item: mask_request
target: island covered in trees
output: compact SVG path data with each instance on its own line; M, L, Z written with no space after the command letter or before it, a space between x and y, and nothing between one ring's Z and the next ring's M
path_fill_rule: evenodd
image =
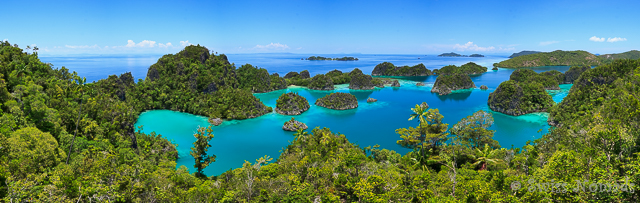
M224 55L214 55L201 46L189 46L177 54L167 54L150 68L146 79L136 81L127 73L90 83L64 67L54 70L53 65L40 61L37 52L29 53L5 41L0 43L0 154L0 198L5 202L243 202L528 202L584 202L596 200L603 202L638 202L637 190L640 183L640 141L636 138L640 133L640 60L621 59L587 70L574 80L572 89L562 102L549 108L549 123L554 127L537 139L521 147L503 147L494 138L492 113L480 110L454 123L444 122L447 115L423 102L407 110L407 117L412 123L396 129L397 144L412 151L402 154L375 146L362 147L349 141L346 135L319 126L308 130L298 129L276 160L266 155L216 176L209 176L202 171L218 158L207 150L214 135L211 128L200 128L193 134L196 139L190 155L194 157L194 172L176 165L178 153L174 144L157 133L145 134L133 126L142 110L165 109L238 119L260 114L265 107L251 93L275 88L280 83L264 75L259 68L246 66L243 77ZM545 91L543 85L519 76L503 83L516 83L519 87ZM581 183L563 193L547 186L549 180L559 183ZM545 74L539 77L562 78L557 73ZM598 186L598 192L589 191L589 185ZM507 85L504 91L518 87Z
M481 66L473 62L469 62L461 66L449 65L433 71L434 74L439 75L448 75L459 74L472 75L481 74L487 72L487 67Z
M360 59L353 57L347 57L335 58L331 58L319 56L312 56L305 59L308 60L326 60L343 61L357 61Z
M440 57L484 57L484 55L479 54L463 55L452 52L450 53L444 53L437 56Z
M425 67L422 63L412 66L401 66L399 67L389 62L384 62L375 66L372 72L371 76L427 76L432 75L432 72Z
M277 99L276 103L276 107L275 111L280 114L287 115L299 115L308 110L310 106L306 98L301 96L296 93L291 92L283 94Z
M315 104L318 106L336 110L342 110L353 109L358 107L358 103L356 97L353 95L348 93L336 92L337 93L332 93L316 100Z
M433 93L437 93L440 95L447 95L453 92L451 91L464 89L475 88L476 86L471 79L469 75L465 74L454 74L450 75L442 75L438 76L431 91Z
M551 66L595 66L612 63L615 59L640 59L640 51L634 50L617 54L606 54L598 56L585 51L565 51L558 50L551 52L542 52L536 53L525 51L519 53L525 52L528 54L520 54L517 56L501 62L492 64L494 67L511 68L524 68L528 67ZM517 55L515 54L511 56Z

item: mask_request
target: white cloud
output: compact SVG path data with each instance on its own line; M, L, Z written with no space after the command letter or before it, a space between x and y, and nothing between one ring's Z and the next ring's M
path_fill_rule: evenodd
M172 44L169 42L165 44L159 43L159 47L164 48L172 47Z
M599 38L595 36L592 37L588 39L591 41L598 42L604 42L605 40L605 38Z
M128 40L127 43L128 44L124 47L152 47L156 46L156 42L154 41L144 40L136 44L133 40Z
M257 45L252 49L269 50L284 50L289 49L289 46L285 44L275 43L269 43L271 44L263 45Z
M608 42L615 42L624 41L628 40L625 38L616 37L612 38L608 38L607 41Z
M3 42L5 42L9 40L5 38L4 40L3 38Z
M467 43L463 45L457 44L454 45L453 48L459 51L468 51L466 50L473 51L495 51L496 49L496 48L492 46L486 47L481 47L477 45L472 42L467 42ZM502 49L501 47L500 49Z
M539 45L541 46L545 46L557 43L559 43L559 41L546 41L544 42L540 42Z
M180 41L181 46L187 46L192 45L191 42L190 44L188 40L185 41Z

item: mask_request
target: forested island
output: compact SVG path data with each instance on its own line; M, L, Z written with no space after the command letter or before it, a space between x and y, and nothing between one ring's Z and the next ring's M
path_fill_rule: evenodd
M308 60L327 60L344 61L357 61L360 59L353 57L348 57L334 58L330 58L318 56L312 56L305 59Z
M511 68L537 67L542 66L581 66L579 65L596 66L602 64L601 58L590 53L585 51L564 51L558 50L551 52L546 52L524 55L516 57L494 64L495 67Z
M332 93L316 100L315 104L318 106L336 110L344 110L357 108L358 106L357 100L355 96L351 94L347 93L335 92L337 93Z
M541 53L540 51L520 51L522 52L514 53L513 54L508 57L511 58L512 58L520 56L528 55L532 54Z
M216 176L209 176L202 171L217 159L207 148L214 137L212 128L200 128L193 134L196 139L190 155L195 158L194 171L176 167L177 152L174 144L156 133L144 134L132 127L141 111L152 109L172 109L227 118L244 118L262 112L264 105L252 95L252 90L265 90L278 83L265 76L259 68L245 66L245 75L241 76L225 55L212 55L202 46L189 46L179 53L166 55L150 68L147 78L137 82L127 73L90 83L64 67L57 69L39 60L37 52L28 53L6 41L0 44L0 174L0 198L5 202L330 202L599 202L639 202L637 193L640 180L639 136L640 132L640 60L619 60L587 70L578 77L568 95L561 103L550 108L549 122L555 126L539 138L521 147L501 146L493 137L491 113L480 110L454 123L445 123L439 110L424 103L407 110L407 118L415 123L396 129L398 145L413 150L405 154L374 146L362 147L349 141L346 135L319 127L306 131L299 128L277 159L266 156L245 162L242 166ZM503 83L514 83L525 89L535 85L535 90L545 90L540 83L510 80ZM568 187L548 187L551 180L556 183L569 183Z
M280 114L287 115L299 115L306 111L310 108L310 106L306 98L305 98L301 96L296 93L290 93L292 92L283 94L277 99L276 103L276 107L275 111Z
M634 50L632 50L627 52L616 54L608 54L600 55L599 57L602 59L603 63L610 63L618 59L630 59L634 60L636 59L640 59L640 51Z
M435 75L450 75L459 74L472 75L481 74L487 72L487 67L481 66L473 62L469 62L461 66L449 65L433 71Z
M440 57L484 57L484 55L479 54L463 55L458 54L453 52L449 53L444 53L437 56Z
M389 62L384 62L375 66L372 72L371 76L427 76L432 75L431 71L426 68L422 63L412 66L402 66L398 67L393 64Z
M438 76L431 91L433 93L437 93L440 95L446 95L451 93L455 90L467 89L476 87L469 75L463 74L455 74L451 75L444 75Z

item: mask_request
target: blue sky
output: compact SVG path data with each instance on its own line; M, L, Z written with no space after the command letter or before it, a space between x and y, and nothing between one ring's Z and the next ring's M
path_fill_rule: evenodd
M220 53L259 53L280 52L326 54L344 53L387 54L437 54L445 52L493 54L505 54L526 50L548 51L559 50L584 50L594 53L617 53L640 48L639 1L512 1L433 1L429 0L407 1L162 1L11 1L2 1L0 40L4 39L23 48L29 45L39 46L41 55L87 54L158 54L175 53L188 44L200 44Z

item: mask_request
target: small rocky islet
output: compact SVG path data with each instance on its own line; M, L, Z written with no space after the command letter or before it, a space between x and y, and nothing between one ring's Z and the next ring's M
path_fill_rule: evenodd
M358 103L356 98L353 94L345 93L338 92L336 93L332 93L316 100L315 105L331 109L338 110L342 110L353 109L358 107Z
M295 93L290 92L283 94L277 99L275 111L280 114L285 115L299 115L308 110L310 106L307 99Z
M308 127L306 124L296 120L295 119L293 116L290 120L284 123L282 129L286 131L296 131L299 129L305 130L309 128Z

